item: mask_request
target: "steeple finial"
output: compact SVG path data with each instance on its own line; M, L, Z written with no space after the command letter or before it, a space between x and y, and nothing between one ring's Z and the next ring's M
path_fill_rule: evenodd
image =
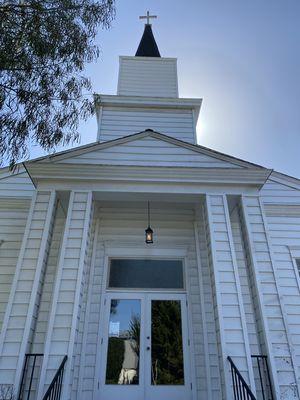
M146 19L147 21L145 25L144 32L137 50L135 56L144 57L161 57L160 54L159 50L152 32L152 27L150 23L150 19L153 18L157 18L156 14L151 16L148 10L146 16L142 16L138 17L141 19Z
M147 23L145 24L150 25L150 20L151 18L155 19L158 17L155 15L150 15L149 11L148 10L146 16L139 16L139 19L147 19Z

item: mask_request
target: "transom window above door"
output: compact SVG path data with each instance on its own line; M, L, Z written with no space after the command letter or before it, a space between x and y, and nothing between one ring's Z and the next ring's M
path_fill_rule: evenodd
M152 289L154 290L163 289L172 290L170 289L180 290L184 290L184 283L183 264L182 260L152 259L111 259L109 271L108 286L109 289Z

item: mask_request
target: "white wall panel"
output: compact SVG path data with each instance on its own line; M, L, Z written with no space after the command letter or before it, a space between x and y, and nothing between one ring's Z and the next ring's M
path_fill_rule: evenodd
M269 353L274 360L274 368L276 371L276 382L278 382L277 395L282 399L289 399L298 396L298 385L297 376L299 372L296 367L297 363L297 359L293 342L293 337L295 318L289 316L287 312L285 303L289 304L289 300L285 296L291 296L295 295L299 302L299 289L295 292L296 282L289 281L289 285L293 287L285 287L283 278L287 276L292 266L289 251L277 252L285 246L275 248L273 242L274 238L274 234L267 226L261 203L257 197L245 197L243 203L244 212L246 220L248 233L251 244L252 255L255 267L255 274L258 284L262 305L262 312L266 321L267 337L268 344L270 348Z
M173 107L162 104L160 107L156 106L139 107L132 105L129 103L127 108L116 105L106 106L102 123L114 127L119 128L122 124L121 118L130 126L130 124L140 127L146 126L144 124L150 123L155 126L168 126L173 118L173 127L179 130L183 127L190 127L190 113L191 107L181 105L181 108L176 108L176 103ZM113 117L120 117L119 119Z
M238 270L229 216L229 212L225 196L221 195L207 195L206 199L207 227L207 232L209 243L210 260L215 289L216 316L219 328L219 338L221 354L222 356L220 360L224 390L227 398L231 398L231 386L229 368L229 363L226 356L231 356L244 378L248 383L255 394L254 377L252 367L251 355L248 337L246 320Z
M276 267L278 284L280 287L288 331L287 341L293 354L293 360L288 361L288 365L295 369L296 379L292 376L291 371L285 372L284 363L280 363L279 369L290 381L290 386L288 390L284 386L283 378L279 378L283 386L281 390L285 393L289 394L293 390L297 393L297 380L300 376L300 322L299 324L300 284L299 275L293 259L293 251L290 249L299 247L300 239L300 191L294 187L287 179L285 185L283 177L280 182L273 181L271 176L262 189L261 194L265 208L268 231L272 246L274 262ZM282 352L280 345L280 352L278 349L276 354L279 358ZM279 324L273 324L274 328L279 329Z
M93 276L96 251L96 245L98 238L98 231L96 231L96 220L94 217L89 231L88 242L89 243L88 248L85 268L84 271L83 283L81 293L81 297L79 319L77 334L75 344L75 352L71 383L72 383L72 393L71 398L75 400L76 398L81 399L82 383L82 378L85 368L86 356L85 349L90 339L88 335L87 327L91 306L91 292L93 284Z
M34 325L34 318L36 314L48 250L48 242L51 235L51 229L54 212L55 200L55 193L38 191L34 197L31 204L21 248L7 308L3 324L4 328L1 333L0 340L0 383L13 383L18 386L24 359L25 353L28 349L28 343L30 339L32 326Z
M218 330L217 316L215 313L216 302L215 297L215 287L209 260L209 250L208 252L209 245L206 234L206 224L203 206L201 204L200 212L197 220L200 260L199 271L202 277L204 300L205 319L206 323L206 329L204 333L207 337L208 354L209 364L208 366L209 370L210 380L208 383L208 399L217 400L222 399L221 380L221 368L219 356L220 348Z
M53 228L53 232L49 249L49 253L46 268L38 313L32 346L32 352L37 353L44 353L45 336L46 336L53 293L54 284L56 276L59 255L62 238L65 222L65 217L62 210L58 204L58 210L57 210Z
M261 197L264 203L277 204L300 204L300 190L296 189L291 186L288 181L286 185L272 180L272 175L267 181L263 187L260 192Z
M72 192L70 198L68 212L59 262L56 282L55 283L54 293L45 346L45 353L41 375L41 381L39 388L38 396L42 396L46 388L50 383L64 355L68 355L68 361L65 368L65 380L66 384L63 388L65 398L69 399L72 382L71 378L74 366L74 348L78 327L83 285L84 273L88 239L88 234L90 226L92 209L91 192Z
M239 221L238 207L236 207L231 214L231 219L233 239L235 248L235 252L237 260L239 274L241 285L241 289L243 300L247 324L247 328L249 333L249 342L251 350L251 354L260 354L260 350L257 330L255 312L252 294L252 289L251 285L250 276L249 266L247 265L247 261L243 239L240 220Z
M23 167L19 167L19 171L14 172L9 172L8 168L3 168L0 172L0 197L8 197L13 198L18 197L27 198L31 198L33 194L35 189L27 173Z
M268 226L268 230L273 249L274 259L277 271L278 282L280 286L289 332L289 339L291 348L294 353L294 358L296 373L299 378L300 374L300 284L300 277L293 258L293 249L300 249L300 206L291 210L289 205L273 205L269 204L265 206L266 218Z
M80 155L65 159L58 162L63 163L94 164L99 165L103 164L112 165L163 166L184 167L219 168L240 168L240 167L225 161L171 143L151 137L147 137L130 141L126 143L108 147L100 150L90 151Z
M193 114L192 109L180 107L180 109L172 108L153 108L123 107L115 107L103 106L99 122L99 130L98 135L101 142L115 139L133 134L148 129L152 129L156 131L190 143L195 144L195 132Z
M0 332L9 296L19 254L25 229L30 202L25 200L11 201L0 199L0 242L3 241L0 245Z
M173 58L132 57L121 56L120 59L119 70L118 95L137 96L166 97L178 97L177 68L177 59Z

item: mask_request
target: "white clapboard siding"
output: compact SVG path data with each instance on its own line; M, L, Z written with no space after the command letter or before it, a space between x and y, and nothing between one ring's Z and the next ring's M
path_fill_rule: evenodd
M25 229L30 202L29 200L8 201L0 198L0 278L0 333L9 296L19 254Z
M212 400L218 400L222 398L221 384L219 347L218 326L214 308L216 307L214 287L214 282L212 278L212 272L210 267L208 249L208 244L206 234L204 213L203 210L203 206L201 206L201 211L197 220L199 245L201 265L199 267L203 282L205 314L207 342L208 348L209 368L210 382L208 382Z
M278 269L278 260L289 265L290 259L289 254L275 255L277 262L274 262L269 236L262 211L262 206L258 198L245 196L243 202L243 207L247 222L247 228L251 243L252 251L255 263L255 270L256 277L259 283L259 287L263 304L262 311L266 320L268 332L268 341L277 373L276 379L278 382L281 399L291 399L297 392L297 388L293 356L291 346L293 346L289 332L288 320L283 302L282 291L282 283L279 278Z
M89 292L92 286L92 280L93 276L91 274L93 255L94 247L95 235L96 220L94 218L91 222L88 239L88 248L86 260L82 285L78 328L75 343L75 350L74 363L71 380L72 384L72 393L71 398L72 400L81 399L79 392L81 383L80 378L84 367L85 353L85 347L88 342L88 338L85 331L87 328L87 321L89 317L90 309L90 299Z
M80 155L72 157L59 161L59 163L67 163L109 165L127 165L150 166L196 167L211 168L240 168L240 167L230 163L202 153L188 149L184 147L180 146L154 138L148 137L134 140L121 144L98 150L90 151Z
M191 245L187 255L187 266L186 264L188 279L187 279L189 295L188 297L191 315L193 342L194 353L196 356L193 361L195 366L196 376L197 394L199 398L203 398L207 397L209 383L207 382L205 352L206 350L204 344L204 336L206 327L203 325L202 312L206 312L201 308L200 297L200 292L198 272L198 264L195 246Z
M259 350L257 354L262 354L267 355L266 336L264 329L263 323L263 319L261 313L260 300L259 295L255 281L255 269L253 264L253 260L251 256L251 247L247 233L247 228L244 217L242 208L239 202L238 209L240 230L240 234L242 238L243 245L244 251L244 255L247 267L247 274L249 287L251 292L251 296L253 313L255 317L255 322L256 328L254 332L252 330L254 327L250 323L248 329L249 339L253 334L257 335L258 349ZM256 345L256 341L253 337L249 340L251 349L255 350ZM245 311L249 308L246 306Z
M177 59L173 58L132 57L121 56L119 60L119 70L118 95L135 96L164 97L178 97L177 66Z
M41 286L40 296L38 306L36 309L35 318L36 322L32 326L32 338L30 338L31 347L28 352L33 353L38 353L43 354L46 335L51 307L54 284L57 270L58 260L65 221L65 215L60 203L58 201L53 224L52 236L49 239L49 250L43 279L43 283ZM36 359L35 369L31 385L31 397L35 398L37 388L38 388L39 379L42 363L42 356ZM26 376L24 392L24 396L25 398L28 394L27 388L29 387L31 376L29 372ZM29 367L27 371L32 371ZM33 361L34 360L30 360L32 365Z
M242 296L243 300L247 324L249 343L251 350L251 354L260 354L260 349L258 335L258 330L256 324L255 308L253 301L253 292L250 279L249 272L249 266L247 265L247 261L240 222L239 217L238 210L237 206L230 215L235 252L237 261L239 275L240 279Z
M231 222L233 239L238 268L242 296L246 320L249 345L252 355L256 355L261 354L266 355L261 319L259 311L257 293L253 281L253 266L249 261L249 257L247 257L248 245L245 234L243 232L243 221L239 211L239 205L236 206L231 213L230 218ZM260 382L260 373L257 362L254 359L252 360L257 399L263 399L263 395Z
M133 134L148 129L152 129L158 132L190 143L195 144L195 132L193 110L186 108L177 109L173 108L153 108L121 107L113 107L103 106L100 120L99 121L99 128L98 137L101 142L115 139Z
M272 177L267 181L263 187L260 192L261 197L264 203L277 204L300 204L300 191L295 188L291 187L287 181L287 185L277 182L273 181Z
M266 211L269 235L272 243L274 260L277 271L277 278L280 283L280 287L288 329L288 339L294 354L293 363L298 379L300 375L300 335L299 312L300 296L299 277L294 267L292 256L290 250L291 247L299 246L300 240L300 191L290 186L289 181L285 184L276 182L267 182L263 189L262 193ZM296 386L292 381L291 388Z
M103 333L100 326L99 332L101 297L106 284L103 280L104 268L105 243L115 243L122 242L125 236L134 251L135 245L139 247L144 245L144 234L146 215L144 205L139 203L130 204L124 203L103 204L99 212L99 238L96 251L94 274L92 281L92 290L90 308L87 325L87 343L82 359L83 369L82 392L77 397L84 400L93 398L93 391L97 381L95 366L96 362L96 356L100 357L101 351L100 341ZM194 214L192 209L168 206L152 206L151 223L155 233L155 240L156 246L169 247L180 245L189 247L187 258L189 299L192 313L193 338L195 354L197 388L198 396L206 396L206 382L203 340L203 327L201 321L201 309L199 297L199 284L197 270L197 263L195 251L193 226Z
M65 379L67 383L63 388L65 398L69 398L70 394L72 370L74 363L74 346L78 324L80 301L82 293L82 283L87 246L88 233L92 209L90 192L71 192L65 230L60 255L57 276L54 289L52 306L45 345L45 351L38 396L42 396L46 388L50 383L64 355L68 355L68 362L65 368Z
M215 284L217 308L218 314L223 363L224 379L227 396L230 396L230 383L229 364L227 360L227 356L231 356L236 364L243 377L254 390L254 378L252 368L251 355L249 346L245 316L236 261L235 252L233 246L231 228L229 219L227 203L224 196L220 195L208 195L206 199L207 209L208 227L210 239L211 262L213 267Z
M55 205L55 192L38 191L32 201L26 228L12 285L9 301L9 305L7 307L0 339L0 354L2 355L0 363L0 383L14 383L19 382L22 367L24 360L25 353L28 349L33 321L38 304L41 285L41 280L43 276L47 256L48 246L48 240L51 235L51 228Z
M8 168L3 168L0 172L0 197L7 197L14 198L18 197L27 198L31 198L33 194L35 189L27 173L23 167L19 167L15 172L9 172Z
M285 309L290 335L289 339L295 354L296 368L298 376L300 376L300 286L299 287L300 278L299 273L295 267L290 249L296 246L300 247L300 204L296 211L289 209L290 205L266 205L265 208L269 234L272 244L275 264L277 269L277 274Z
M59 202L58 204L53 228L53 232L49 248L49 252L46 267L40 302L35 330L32 345L32 353L44 353L45 338L47 330L52 299L55 279L56 277L59 255L66 218Z
M95 262L90 291L91 289L91 295L89 308L89 312L85 326L86 332L85 348L80 361L83 363L82 379L81 384L80 391L77 395L78 399L86 400L90 400L94 399L94 388L97 382L96 369L97 358L100 357L99 340L98 334L99 330L100 310L101 306L102 292L103 278L104 270L103 266L104 248L104 242L98 239L96 249Z
M209 222L207 206L203 204L201 206L202 228L203 233L205 240L205 246L203 250L207 253L207 262L212 291L212 301L214 316L214 322L216 341L218 351L217 352L217 357L215 365L219 367L220 383L220 394L219 398L223 399L226 397L224 364L223 355L224 349L222 345L222 328L221 326L222 322L219 315L218 308L220 301L219 294L216 288L215 273L213 266L212 245ZM225 215L212 216L212 221L220 223L225 224ZM200 226L200 232L201 230L201 224Z

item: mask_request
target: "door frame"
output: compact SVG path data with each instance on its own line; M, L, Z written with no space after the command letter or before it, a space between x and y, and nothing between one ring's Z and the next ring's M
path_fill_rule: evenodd
M93 397L96 400L102 400L100 390L100 381L102 356L102 343L104 335L102 328L105 323L105 308L104 299L106 294L111 293L124 293L124 291L113 289L107 289L109 266L110 258L122 258L139 259L143 258L156 259L166 259L182 260L184 273L185 286L185 290L171 290L163 292L166 294L185 294L187 299L187 337L189 341L189 371L192 390L192 399L196 400L197 396L194 349L191 302L190 299L190 282L188 274L188 246L176 245L174 247L162 248L141 247L135 246L131 243L126 242L115 245L106 243L104 247L103 264L103 274L100 292L100 316L98 324L96 358ZM157 290L128 289L127 293L161 293L161 291Z
M95 396L99 395L99 400L101 399L101 389L103 389L102 382L105 386L107 354L108 348L108 335L111 299L134 300L140 300L141 310L140 308L141 316L140 348L145 348L145 325L144 321L146 308L145 303L145 298L143 294L139 292L128 292L114 291L105 293L104 295L102 315L102 327L101 350L102 350L99 356L100 369L97 378L99 382L98 392ZM124 396L135 390L139 395L136 399L140 399L144 394L145 383L144 378L144 369L145 361L144 359L145 353L143 350L140 354L139 381L139 385L125 385ZM110 387L118 385L106 385ZM100 366L104 366L103 370Z
M192 355L189 348L190 338L189 323L187 293L186 292L176 292L168 293L162 292L152 293L145 293L146 303L145 301L146 309L146 314L149 318L146 322L146 333L151 337L152 310L151 305L152 300L171 300L180 301L181 321L182 343L184 370L184 385L176 386L178 385L160 385L156 386L151 384L151 374L149 370L147 372L147 367L151 367L151 353L145 356L145 367L146 372L145 377L148 376L148 383L146 377L144 382L145 386L146 399L147 397L147 391L152 388L151 398L156 399L161 395L164 400L166 396L165 392L168 390L179 391L180 389L189 391L191 400L193 397L192 388L190 388L191 380L191 360ZM188 353L188 357L184 356ZM171 395L172 399L175 395Z

